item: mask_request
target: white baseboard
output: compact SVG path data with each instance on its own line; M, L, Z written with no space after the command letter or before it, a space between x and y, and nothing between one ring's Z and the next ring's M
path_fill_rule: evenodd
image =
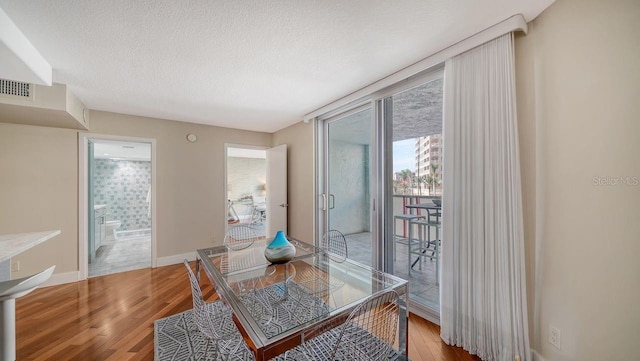
M156 263L156 267L160 267L164 266L177 264L181 263L186 259L192 261L196 259L196 252L189 252L187 253L162 257L157 258Z
M532 360L535 361L545 361L545 358L544 360L537 351L532 349L531 351L532 355Z
M43 283L40 287L46 287L59 285L76 282L79 280L79 271L71 271L73 272L59 273L54 273L47 281Z
M47 281L43 283L40 287L46 287L60 285L79 281L79 271L71 271L73 272L59 273L54 273ZM157 258L156 267L160 267L170 265L182 263L184 259L191 261L196 260L196 251L187 253Z
M440 325L440 319L439 315L436 314L427 310L416 307L410 307L410 312L416 315L437 325Z

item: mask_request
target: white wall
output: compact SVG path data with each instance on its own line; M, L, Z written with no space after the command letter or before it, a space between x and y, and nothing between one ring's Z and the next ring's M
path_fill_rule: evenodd
M236 200L245 195L251 195L264 197L264 187L266 183L266 159L261 158L227 157L227 183L232 186L229 194L230 200Z
M516 44L518 111L522 154L529 290L534 348L544 360L638 360L637 342L640 338L640 224L640 183L640 149L640 1L558 0L531 23L529 35L518 37ZM561 329L561 351L548 343L549 324ZM633 185L613 184L611 180L626 176Z

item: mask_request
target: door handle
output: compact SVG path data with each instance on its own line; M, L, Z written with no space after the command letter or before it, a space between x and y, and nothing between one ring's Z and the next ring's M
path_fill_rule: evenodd
M329 194L329 209L334 209L335 207L335 196L333 194Z
M327 209L327 199L326 194L323 193L322 196L322 211L326 211Z
M288 204L286 203L282 203L284 204L280 204L279 206L284 208L288 207Z

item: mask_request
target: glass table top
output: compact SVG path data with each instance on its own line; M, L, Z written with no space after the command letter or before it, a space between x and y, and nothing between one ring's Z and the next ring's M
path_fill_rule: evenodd
M229 249L223 246L198 250L198 255L207 274L220 294L233 310L238 319L254 342L267 344L281 338L309 327L315 323L332 316L346 312L377 292L389 289L395 289L403 296L406 292L407 281L371 268L348 259L342 259L323 252L312 245L289 239L296 248L296 257L289 262L282 264L270 264L264 257L264 250L269 242L265 241L255 242L246 248L238 249Z

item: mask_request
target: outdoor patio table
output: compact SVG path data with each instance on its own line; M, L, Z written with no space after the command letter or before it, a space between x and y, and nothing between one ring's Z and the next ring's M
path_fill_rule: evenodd
M420 203L416 204L409 204L405 206L406 208L413 209L418 209L418 210L422 209L426 210L429 214L429 216L437 216L436 221L440 217L441 211L441 206L437 205L433 203ZM433 210L435 213L431 214Z
M427 219L427 226L431 225L431 217L436 217L436 221L432 223L437 226L435 227L440 227L436 224L439 224L439 219L441 216L441 205L437 205L433 203L420 203L416 204L411 204L404 206L410 209L427 210L428 214ZM409 274L412 267L420 261L420 256L418 256L414 262L409 266ZM421 245L419 252L423 254L427 252ZM412 234L411 230L412 222L409 223L410 231L410 239ZM438 238L438 229L436 229L436 238ZM409 247L409 259L412 252ZM438 270L436 270L436 279L438 279ZM430 238L429 234L426 238Z

